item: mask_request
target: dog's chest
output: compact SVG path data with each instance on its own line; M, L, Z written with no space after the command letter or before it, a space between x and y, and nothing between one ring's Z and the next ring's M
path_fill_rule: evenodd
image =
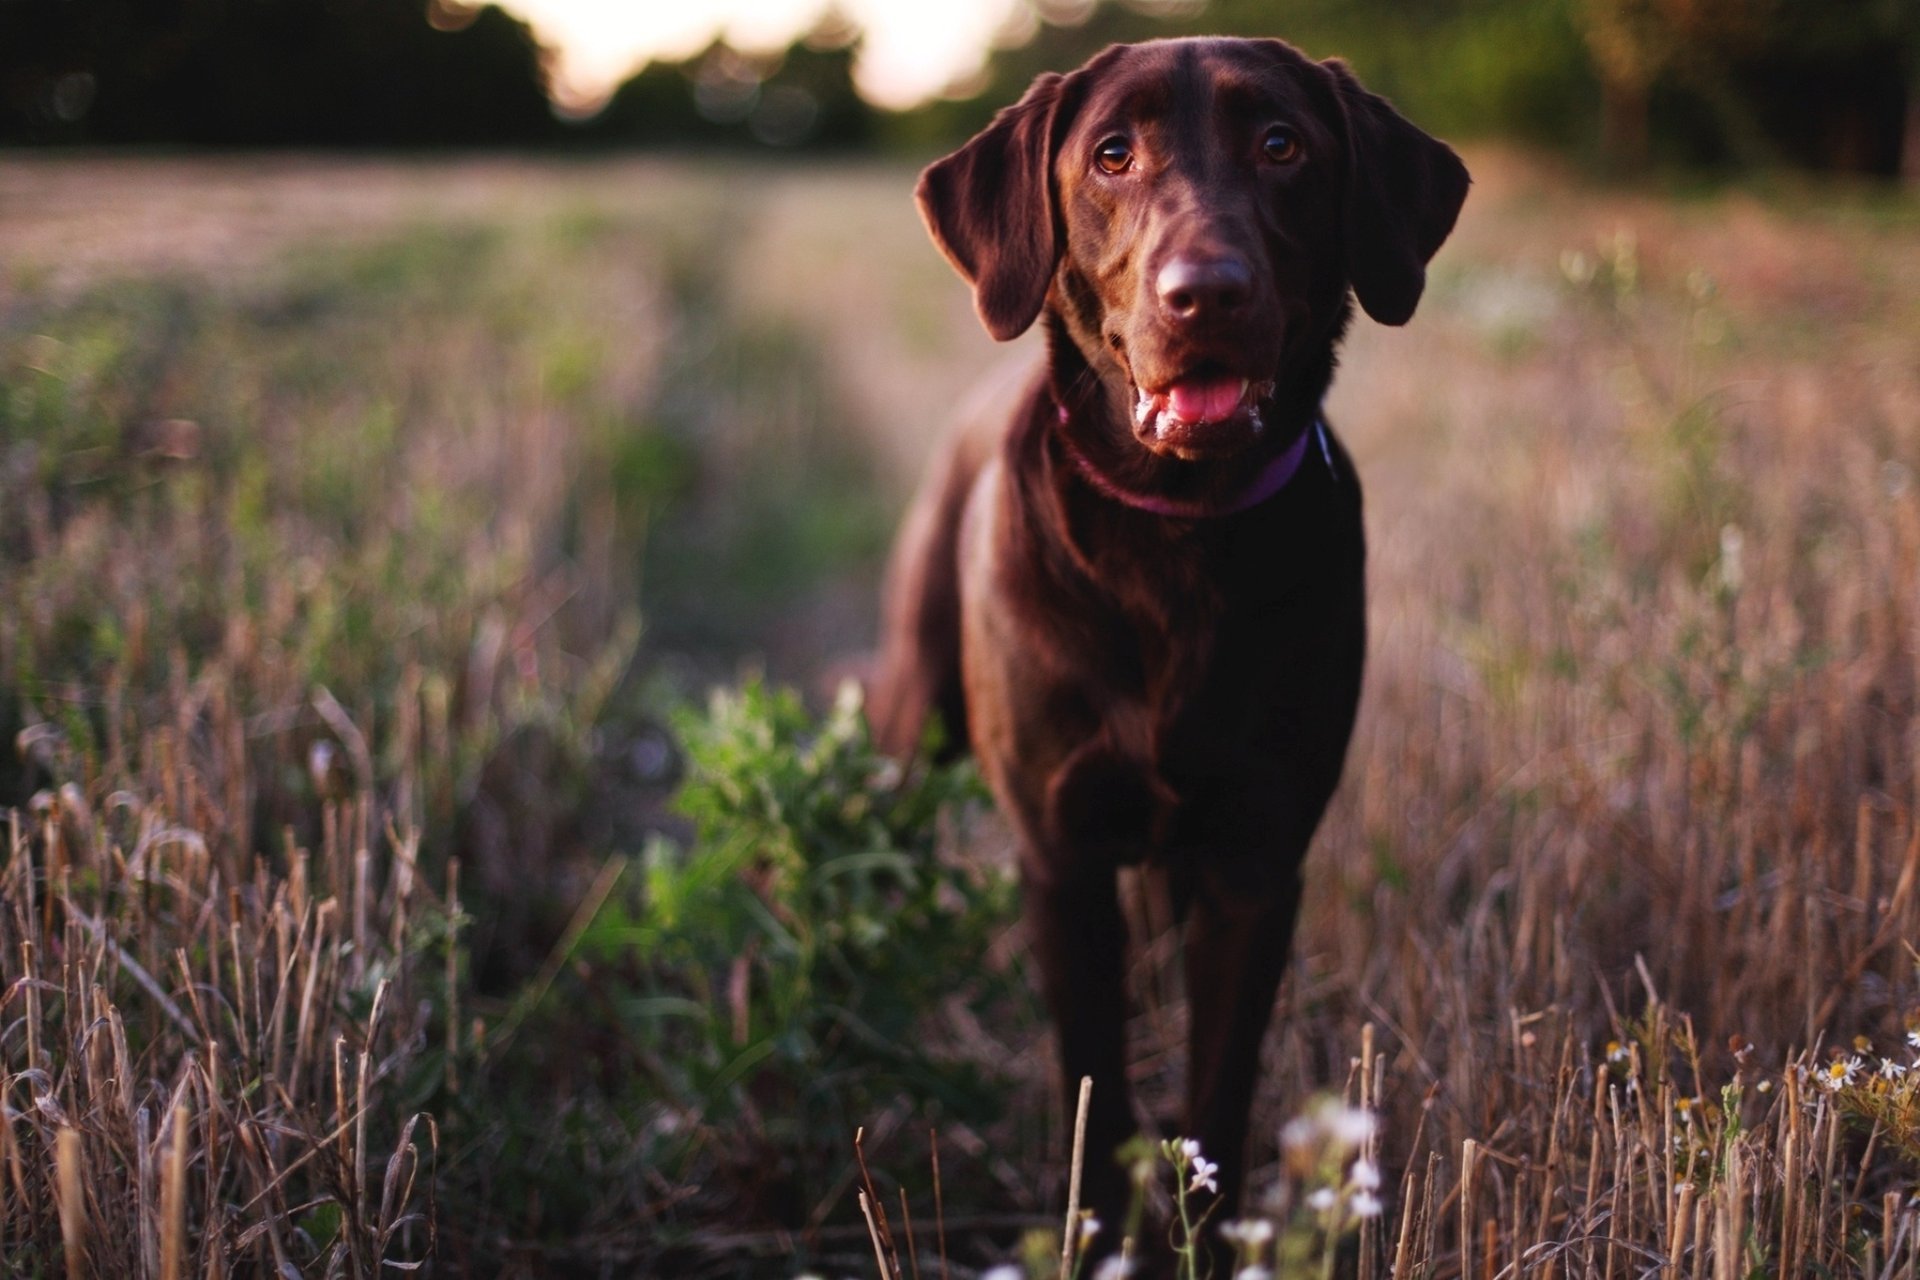
M1156 847L1190 823L1184 815L1198 805L1237 805L1237 792L1256 786L1300 696L1289 676L1304 669L1288 655L1298 645L1298 620L1284 593L1267 583L1241 584L1237 595L1224 592L1218 579L1142 574L1130 580L1135 588L1103 609L1076 608L1062 599L1061 625L1098 632L1081 636L1072 651L1101 658L1060 673L1071 684L1086 747L1069 753L1055 794L1069 795L1095 789L1111 808L1115 796L1139 797L1149 808L1138 815L1137 828Z
M974 745L997 792L1040 843L1099 850L1122 861L1238 839L1270 807L1261 797L1297 793L1298 760L1314 756L1340 759L1364 648L1358 498L1322 483L1292 491L1289 501L1246 519L1206 527L1105 518L1096 506L1086 522L1046 517L1050 507L1016 485L1000 488L993 468L969 512L970 553L962 557L968 711Z

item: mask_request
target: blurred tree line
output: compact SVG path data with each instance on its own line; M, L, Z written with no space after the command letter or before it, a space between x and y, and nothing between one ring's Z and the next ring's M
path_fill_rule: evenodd
M1747 167L1783 164L1920 178L1920 0L1210 0L1030 0L1040 20L1032 39L997 51L975 96L933 103L892 124L892 132L930 145L970 134L1042 70L1070 67L1109 43L1178 34L1280 35L1315 57L1344 56L1364 81L1432 130L1449 137L1511 136L1631 169L1654 163Z
M422 146L523 144L554 140L559 130L547 100L543 52L526 25L491 5L474 9L412 0L0 0L0 142L316 146Z
M858 31L837 15L831 15L782 53L755 56L717 42L685 61L655 61L624 81L600 113L576 126L582 139L597 144L719 148L742 147L804 147L839 150L866 149L884 141L883 115L859 97L852 74L858 47Z
M981 75L949 96L902 115L876 111L853 88L859 32L837 15L779 54L751 54L717 44L684 61L654 63L631 76L592 119L562 121L547 103L546 55L526 25L497 8L449 0L0 0L0 143L379 146L513 145L936 149L968 135L1042 70L1070 67L1109 42L1188 33L1281 34L1317 57L1337 53L1424 124L1450 137L1507 135L1633 167L1653 162L1747 167L1783 164L1920 177L1920 0L1027 0Z

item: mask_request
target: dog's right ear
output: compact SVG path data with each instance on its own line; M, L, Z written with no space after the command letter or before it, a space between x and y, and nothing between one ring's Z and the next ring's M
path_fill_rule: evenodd
M988 127L955 152L927 167L916 188L916 204L936 244L974 290L976 309L987 331L999 342L1017 337L1031 326L1042 309L1061 252L1051 171L1056 123L1068 78L1051 72L1038 77L1018 103L1001 111Z

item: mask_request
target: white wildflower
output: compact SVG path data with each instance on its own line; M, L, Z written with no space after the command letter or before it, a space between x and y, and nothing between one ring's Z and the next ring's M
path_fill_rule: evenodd
M1877 1074L1888 1080L1897 1080L1904 1076L1910 1068L1883 1057L1880 1062Z
M1217 1163L1210 1161L1196 1153L1192 1158L1192 1176L1188 1189L1189 1193L1196 1192L1203 1188L1211 1192L1218 1193L1218 1186L1215 1177L1219 1167Z
M1201 1154L1201 1145L1196 1139L1180 1139L1178 1146L1181 1157L1190 1161L1199 1158Z
M1100 1231L1103 1225L1098 1217L1091 1214L1087 1214L1082 1217L1079 1226L1079 1245L1084 1248Z
M1133 1272L1133 1265L1129 1260L1119 1255L1113 1255L1104 1260L1095 1270L1092 1280L1129 1280Z
M1835 1091L1855 1083L1863 1065L1859 1057L1835 1058L1818 1076L1820 1084L1829 1091Z
M1271 1241L1275 1232L1272 1223L1264 1219L1250 1219L1227 1222L1220 1229L1221 1236L1228 1241L1252 1249L1257 1249Z
M1332 1209L1338 1201L1338 1196L1335 1190L1329 1187L1322 1187L1307 1195L1305 1202L1308 1207L1318 1213L1323 1213Z
M1287 1121L1280 1133L1282 1148L1293 1153L1313 1152L1329 1146L1339 1153L1351 1152L1364 1146L1375 1133L1375 1117L1367 1110L1348 1107L1328 1098L1317 1104L1306 1114Z
M1350 1197L1349 1210L1358 1218L1374 1218L1382 1212L1382 1202L1369 1191L1361 1191Z
M1350 1182L1357 1189L1369 1192L1378 1190L1382 1178L1377 1165L1369 1159L1363 1157L1355 1161L1350 1172Z
M1375 1123L1372 1113L1362 1109L1339 1107L1328 1117L1328 1130L1335 1140L1348 1149L1356 1149L1362 1146L1374 1135Z
M1233 1274L1233 1280L1274 1280L1274 1273L1268 1268L1258 1265L1254 1265L1240 1269Z
M1299 1151L1313 1146L1317 1135L1317 1127L1311 1119L1301 1115L1290 1120L1283 1126L1281 1133L1281 1142L1284 1149L1290 1151Z
M979 1280L1026 1280L1024 1271L1018 1267L1007 1263L994 1267L981 1274Z

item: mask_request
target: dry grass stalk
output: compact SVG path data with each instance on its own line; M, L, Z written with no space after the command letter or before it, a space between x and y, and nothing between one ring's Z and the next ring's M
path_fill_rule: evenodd
M877 1267L881 1280L899 1280L898 1268L890 1268L882 1240L881 1232L874 1213L874 1205L865 1189L858 1191L858 1204L865 1220Z
M917 1245L913 1228L910 1206L905 1188L901 1186L899 1193L902 1221L907 1243L907 1257L913 1280L920 1280Z
M1062 1233L1062 1245L1059 1266L1059 1280L1068 1280L1081 1242L1080 1199L1085 1156L1086 1127L1093 1084L1091 1077L1082 1077L1078 1090L1069 1173L1069 1185L1066 1215Z
M936 1233L942 1280L950 1280L947 1250L946 1223L944 1209L944 1196L941 1181L938 1132L936 1128L929 1128L929 1147L936 1220Z
M74 1280L83 1280L90 1272L86 1255L88 1224L85 1183L80 1135L73 1129L63 1126L58 1130L55 1153L56 1191L66 1270L66 1275Z

